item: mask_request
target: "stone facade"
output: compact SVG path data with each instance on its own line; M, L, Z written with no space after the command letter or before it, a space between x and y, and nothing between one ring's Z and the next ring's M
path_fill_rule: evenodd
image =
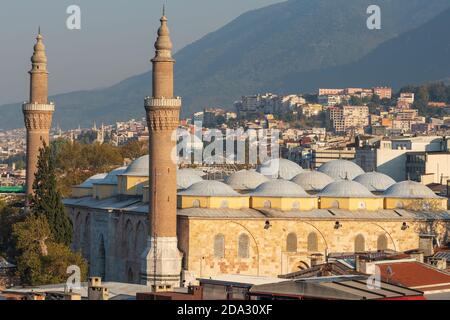
M141 253L143 253L147 242L149 226L147 218L145 214L125 214L113 213L103 210L98 210L79 208L74 208L69 210L69 214L74 224L73 250L82 252L83 256L89 261L89 269L91 275L100 276L107 281L116 281L140 284Z
M365 218L356 211L353 219L293 218L229 218L220 216L222 210L212 210L218 217L191 217L179 209L177 221L178 246L183 255L183 272L190 275L190 283L198 277L206 277L219 274L238 274L268 276L274 277L311 266L313 255L338 252L375 251L379 249L389 249L400 252L419 248L420 234L436 233L441 243L448 240L448 234L450 230L450 218L429 220L400 217L393 219L369 217ZM134 283L139 283L139 271L142 267L140 256L148 240L148 218L143 210L134 212L120 209L111 210L90 208L65 204L74 224L74 249L81 251L90 262L90 275L95 276L102 276L108 281L120 281ZM340 227L336 228L336 221L340 222ZM145 206L142 202L134 207ZM222 242L218 241L220 234L223 238ZM248 249L244 248L247 240ZM126 204L118 202L120 206Z

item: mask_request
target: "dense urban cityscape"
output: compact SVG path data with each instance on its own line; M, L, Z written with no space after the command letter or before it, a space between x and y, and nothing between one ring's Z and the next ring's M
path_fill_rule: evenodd
M192 113L183 112L184 98L177 96L177 68L169 25L170 16L164 8L158 26L147 97L142 97L142 118L132 118L125 111L121 120L112 122L99 116L90 117L91 127L61 125L54 118L59 106L49 98L49 79L52 56L46 56L51 43L39 27L31 59L29 99L20 107L25 125L14 129L0 129L0 300L216 300L265 302L281 300L450 300L450 85L444 80L389 86L390 78L370 86L361 81L360 87L337 85L286 93L257 91L229 97L234 103L197 105ZM177 315L200 315L207 318L213 310L186 306ZM274 311L266 305L246 314L269 314Z

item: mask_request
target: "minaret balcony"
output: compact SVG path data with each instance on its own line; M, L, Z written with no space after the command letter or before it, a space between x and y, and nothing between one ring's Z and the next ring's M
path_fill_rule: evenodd
M23 111L37 111L50 112L54 112L55 110L55 106L53 103L47 104L29 103L24 103L22 107Z
M145 107L157 107L155 108L164 107L171 107L175 108L176 107L180 108L182 105L182 100L180 97L172 98L158 98L148 97L146 98L145 99Z

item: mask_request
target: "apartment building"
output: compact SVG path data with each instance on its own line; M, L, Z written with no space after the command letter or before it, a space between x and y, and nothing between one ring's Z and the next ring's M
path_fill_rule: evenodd
M342 133L347 131L350 129L354 129L363 128L369 125L369 108L366 106L337 106L328 109L328 116L329 126L337 133Z

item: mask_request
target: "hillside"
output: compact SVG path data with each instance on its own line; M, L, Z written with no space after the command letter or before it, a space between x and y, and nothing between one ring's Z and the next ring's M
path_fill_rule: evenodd
M176 55L176 93L184 98L183 115L189 115L207 105L231 107L234 100L245 94L267 91L296 92L314 89L327 83L327 79L320 78L323 69L329 72L339 66L352 64L366 56L383 43L422 25L450 6L449 0L380 0L376 2L382 7L382 31L371 31L366 28L366 9L374 1L368 0L293 0L245 13L227 25L179 51ZM151 93L151 80L149 72L125 80L109 88L58 95L51 98L57 105L54 124L59 123L63 128L90 125L94 120L107 123L128 118L144 116L143 98ZM22 126L22 116L18 104L1 107L0 128L4 129ZM303 78L304 74L319 77L313 81ZM377 83L384 84L388 78L381 78ZM367 85L363 82L357 85Z
M450 66L449 62L450 51L450 8L423 25L403 34L382 44L370 53L355 63L348 64L343 66L328 68L324 70L291 74L279 80L281 84L277 89L281 91L287 91L294 90L297 86L311 90L319 85L327 87L342 86L349 87L361 85L372 86L383 84L397 88L410 84L416 85L439 80L447 80L450 76Z

